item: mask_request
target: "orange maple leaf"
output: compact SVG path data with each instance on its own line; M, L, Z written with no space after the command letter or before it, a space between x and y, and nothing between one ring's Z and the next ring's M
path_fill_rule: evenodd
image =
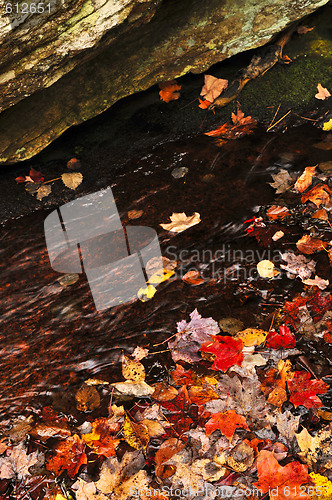
M205 423L206 433L208 436L216 430L220 430L222 434L226 436L229 441L231 441L236 429L239 427L249 431L250 430L247 424L244 416L237 414L234 410L230 410L223 413L219 413L213 414L211 418Z
M243 112L238 108L237 113L232 113L231 117L233 125L226 123L209 132L205 133L205 135L216 137L221 137L219 145L221 145L226 140L232 140L240 138L244 136L253 132L253 128L256 126L257 122L250 116L245 117Z
M204 75L204 80L205 82L200 94L202 96L204 96L207 101L213 102L221 93L228 85L228 80L216 78L211 75Z
M47 461L46 469L53 472L58 475L64 470L67 470L68 475L72 480L78 472L81 465L87 463L87 457L84 451L84 443L80 437L75 434L59 444L55 449L56 454Z
M325 205L329 205L330 201L330 189L327 184L319 184L314 187L307 192L308 193L303 194L301 198L301 202L304 203L309 200L313 203L318 207L322 204Z
M203 100L199 98L199 104L200 102L199 107L202 109L206 109L210 106L211 102L207 100Z
M300 499L309 500L312 498L305 493L305 489L299 487L304 484L309 485L313 484L308 472L308 467L296 461L288 463L285 467L280 466L278 462L274 456L273 452L265 450L261 450L257 458L257 464L258 482L252 484L264 494L269 493L271 500L296 500Z
M290 393L290 402L294 404L296 407L301 405L307 408L317 408L323 406L323 404L317 394L323 394L327 392L329 386L321 380L317 379L311 380L311 376L310 373L303 371L295 371L293 378L287 381L287 385Z
M296 181L295 186L294 184L295 189L301 193L307 189L312 183L312 178L315 173L316 166L312 167L306 167L304 171L301 175Z
M113 434L119 431L121 427L119 423L110 425L107 418L100 418L92 422L92 428L91 433L83 434L82 438L88 446L92 448L95 453L102 455L108 458L116 455L115 449L121 441L114 438Z
M301 239L297 241L296 245L299 251L307 255L313 254L317 251L327 250L326 249L329 244L329 243L323 241L317 238L313 238L309 235L305 234Z
M179 84L175 80L172 80L168 81L159 83L159 88L161 89L159 93L160 97L160 99L167 103L173 100L177 100L180 96L179 90L181 89L181 85L177 85Z

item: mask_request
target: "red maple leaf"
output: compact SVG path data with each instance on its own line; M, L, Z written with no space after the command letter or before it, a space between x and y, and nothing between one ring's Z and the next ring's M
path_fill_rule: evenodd
M75 434L66 440L60 443L55 449L56 454L47 461L46 469L53 472L58 475L64 470L67 470L69 478L73 479L78 472L81 465L87 463L87 457L84 451L84 444L81 438Z
M195 380L196 382L198 378L196 374L191 370L186 370L182 365L178 364L176 364L176 369L170 373L174 381L177 385L195 385Z
M257 466L258 482L252 484L264 494L269 493L270 500L296 500L300 499L309 500L312 498L305 493L305 489L299 487L304 484L310 485L313 484L308 472L308 467L296 461L288 463L285 467L280 466L272 451L261 450L257 458Z
M177 397L170 401L166 401L160 402L160 406L168 411L162 411L166 416L168 421L172 424L172 427L167 428L167 432L169 431L177 436L181 435L185 432L188 431L193 421L192 417L197 417L197 407L191 407L191 403L186 386L182 386L179 390ZM195 412L195 415L192 413Z
M304 371L296 371L292 379L287 380L287 384L290 394L290 402L294 404L296 407L301 405L307 408L317 408L323 406L322 402L316 394L323 394L327 392L329 386L321 380L318 379L310 380L311 376L308 372Z
M226 436L230 442L233 436L236 429L241 427L248 431L250 430L247 424L244 416L237 414L234 410L230 410L223 413L219 413L213 414L211 418L205 423L206 433L208 436L216 430L220 430L222 434Z
M211 342L210 341L204 342L200 350L204 352L213 354L216 356L213 365L210 367L215 370L221 370L226 372L228 368L236 364L241 366L244 356L242 352L243 346L242 340L236 340L231 337L225 336L221 337L213 336L210 337L215 340Z
M303 306L308 302L309 298L310 297L306 297L298 296L300 297L296 297L293 301L286 301L284 307L283 314L284 312L284 318L283 318L286 323L290 323L291 325L295 327L298 322L300 321L298 317L299 312L299 308Z
M33 168L31 168L29 174L29 176L20 176L15 179L17 183L29 182L33 182L35 183L44 181L44 178L41 172L37 171Z
M294 348L296 344L296 339L290 330L286 325L280 325L279 332L273 331L269 332L266 338L266 347L274 349L285 348Z
M160 97L160 99L167 103L173 100L177 100L180 96L179 90L181 89L181 85L177 85L179 84L174 80L169 80L171 81L167 81L159 83L159 88L161 89L159 93Z

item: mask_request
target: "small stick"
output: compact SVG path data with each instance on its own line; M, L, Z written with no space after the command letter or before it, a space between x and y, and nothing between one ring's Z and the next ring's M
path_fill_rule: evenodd
M270 129L274 127L279 123L287 116L289 115L287 114L291 113L291 111L290 109L286 114L275 123L269 127L268 128L266 131L268 132Z
M270 123L268 126L267 132L269 128L272 124L276 116L277 115L281 105L281 103L280 103Z

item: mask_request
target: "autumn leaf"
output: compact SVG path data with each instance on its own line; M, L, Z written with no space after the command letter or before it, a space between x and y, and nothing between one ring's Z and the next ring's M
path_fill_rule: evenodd
M51 192L51 185L43 185L38 188L36 198L40 201L45 197L47 197Z
M316 263L314 260L310 260L303 255L297 255L292 252L286 252L282 254L281 253L281 257L288 265L280 264L281 268L287 271L291 278L298 275L302 279L308 279L315 270Z
M137 382L145 380L145 369L142 363L136 360L131 359L127 356L123 354L122 357L122 373L124 378L133 382Z
M242 331L240 331L233 336L233 338L237 340L240 339L242 340L244 346L248 347L253 346L257 346L264 342L266 338L267 334L267 332L263 330L251 328L249 328Z
M172 223L165 223L160 225L163 229L178 233L183 231L201 222L200 214L194 211L194 215L188 216L184 213L173 213L170 217Z
M17 183L29 182L36 183L41 183L44 181L44 177L42 173L38 171L33 168L31 168L28 176L20 176L15 179Z
M314 279L306 279L301 281L306 285L311 286L316 286L321 290L322 290L326 289L329 285L329 280L325 280L316 275Z
M92 429L90 433L83 434L82 437L83 441L99 455L102 455L106 457L115 456L115 450L121 440L115 438L112 434L120 430L120 424L111 424L110 419L104 418L100 418L91 423Z
M217 413L212 415L205 425L207 435L209 435L216 430L220 430L222 434L226 436L229 441L231 441L236 429L239 428L243 428L248 431L250 430L246 422L246 418L242 415L238 415L234 410L230 410L223 413Z
M177 385L195 385L196 380L197 376L193 370L186 370L182 365L178 364L176 364L176 369L172 371L171 370L171 375L174 381Z
M301 200L302 204L309 200L313 203L318 207L323 204L324 205L329 205L330 201L330 190L327 184L320 184L309 190L309 191L302 195Z
M272 278L279 274L279 273L280 272L275 269L274 263L268 260L261 260L257 265L257 270L259 274L262 278Z
M4 455L0 457L0 478L3 479L16 479L16 478L20 480L30 475L29 468L37 463L43 463L44 458L43 454L36 451L32 453L28 454L26 448L22 442L16 446L8 447L6 450Z
M65 186L73 190L74 190L81 184L83 179L83 175L79 172L74 172L72 173L65 173L61 175L61 178Z
M68 475L72 480L77 473L78 473L80 466L87 463L87 457L84 451L85 444L79 436L76 434L61 443L55 448L55 455L49 459L46 465L46 469L58 475L63 471L67 470Z
M164 465L165 461L167 463L169 459L183 449L186 445L178 438L169 438L161 444L156 453L155 458L156 467L155 470L156 476L160 479L165 479L173 475L175 471L173 466Z
M223 90L227 88L228 84L228 80L222 79L217 78L210 75L204 75L204 80L205 82L200 94L202 96L208 101L212 102L220 95Z
M294 404L296 407L301 405L307 408L317 408L323 406L322 402L316 394L324 394L328 391L329 386L322 381L317 379L311 380L311 376L310 373L303 371L295 371L293 378L287 381L287 385L290 393L290 402Z
M279 333L275 331L270 331L266 338L266 347L269 348L275 349L284 348L282 349L289 348L294 348L296 344L295 336L291 333L290 329L285 325L281 325L279 329Z
M304 171L301 176L297 179L295 184L294 186L297 191L301 193L307 189L312 183L312 179L315 173L316 166L312 167L306 167Z
M257 122L249 116L245 117L243 112L238 108L237 113L232 113L231 117L233 124L228 124L226 123L220 126L216 129L204 134L213 137L221 137L221 142L220 144L226 140L232 140L240 138L244 136L253 132L253 128L257 125Z
M329 219L327 211L325 209L322 209L318 210L311 216L312 218L327 221Z
M221 337L213 336L213 341L208 342L204 342L200 350L201 351L206 353L210 353L215 355L214 364L210 367L214 370L221 370L224 372L226 372L228 368L234 365L241 365L244 358L242 351L243 347L243 343L242 340L236 340L230 337L225 336Z
M165 381L154 384L154 392L151 397L157 401L169 401L175 398L178 394L178 390L174 387L170 385L167 385Z
M157 290L156 289L154 286L149 284L148 286L144 288L140 288L137 293L137 298L143 302L146 302L152 298L153 298Z
M168 280L170 277L174 275L174 271L172 270L161 269L157 271L149 278L148 283L151 284L156 285Z
M319 83L318 82L317 88L318 92L319 93L315 94L315 98L322 100L324 100L329 97L331 96L330 92Z
M67 168L73 170L79 169L82 166L80 160L74 157L67 162Z
M287 170L282 169L276 174L271 174L272 177L274 181L273 183L269 183L271 187L275 188L276 190L276 194L280 194L286 192L291 186L293 182L293 181Z
M310 28L304 25L300 26L298 26L296 31L297 31L298 34L305 34L313 30L315 28L313 27Z
M125 439L129 445L138 450L146 450L148 444L150 439L149 433L147 428L144 424L135 422L131 420L126 416L123 430Z
M291 214L290 213L287 207L283 206L279 206L273 205L267 210L266 215L267 215L269 219L273 220L282 219L287 216Z
M313 238L309 235L304 235L301 239L297 241L296 245L299 251L305 254L309 255L314 253L317 251L327 250L326 249L329 244L329 243L323 241L317 238Z
M283 64L289 64L293 62L291 58L285 54L284 54L279 58L279 62Z
M134 220L139 218L143 215L144 211L142 210L132 210L128 211L128 218Z
M182 280L186 283L192 285L199 285L201 284L205 281L201 276L198 270L193 270L188 272L183 276Z
M199 99L199 108L204 109L206 109L213 103L207 100L203 100L199 98L198 101Z
M312 484L310 477L308 473L308 468L304 465L296 461L290 462L285 467L280 466L278 462L274 456L273 452L265 450L261 450L257 458L257 466L258 482L252 484L264 493L263 494L269 493L271 500L298 500L299 496L299 491L301 491L301 499L310 500L310 496L305 493L305 489L300 489L301 485L306 484Z
M180 95L179 90L181 89L181 85L180 85L175 81L177 80L171 80L159 83L159 87L161 90L159 91L160 99L165 102L167 103L173 100L175 100L179 99Z

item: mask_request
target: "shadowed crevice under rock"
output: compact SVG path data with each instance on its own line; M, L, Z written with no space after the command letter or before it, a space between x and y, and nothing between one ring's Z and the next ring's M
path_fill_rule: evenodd
M37 13L18 24L12 18L0 48L0 53L5 47L7 55L0 66L0 88L5 109L0 115L0 162L8 164L31 158L70 127L98 115L123 97L148 88L158 82L181 76L189 72L199 73L236 53L265 44L276 33L325 4L328 0L295 1L275 0L256 1L252 0L207 0L203 2L196 0L172 0L140 2L136 0L106 1L89 0L75 3L68 1L66 13L59 7L44 23L32 25ZM0 36L4 31L4 16L0 24Z

